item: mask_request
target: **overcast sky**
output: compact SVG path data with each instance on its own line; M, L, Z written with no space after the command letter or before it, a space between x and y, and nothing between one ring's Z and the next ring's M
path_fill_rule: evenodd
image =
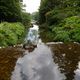
M23 3L26 4L26 11L30 13L37 11L40 5L40 0L23 0Z

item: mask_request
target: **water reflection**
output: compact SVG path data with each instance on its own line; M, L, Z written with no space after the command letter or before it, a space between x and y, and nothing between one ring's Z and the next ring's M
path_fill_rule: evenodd
M66 77L66 79L64 80L80 80L80 68L78 68L78 63L80 60L80 44L72 43L70 44L58 44L50 45L52 48L53 53L54 51L53 59L54 57L54 62L57 63L58 63L59 68L62 74L63 73L64 73Z
M19 58L16 64L15 69L13 72L13 74L11 78L11 80L64 80L65 78L66 77L62 74L60 72L58 68L57 64L54 63L52 57L52 53L50 49L45 45L43 44L39 44L36 49L32 52L28 53L30 52L25 52L28 54L26 55L21 58Z

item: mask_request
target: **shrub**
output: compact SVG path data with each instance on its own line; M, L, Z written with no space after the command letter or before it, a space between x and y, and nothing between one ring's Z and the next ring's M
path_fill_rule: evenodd
M0 24L0 46L5 46L12 45L16 44L20 42L23 35L25 31L24 30L24 26L20 23L10 23L4 22Z
M80 17L78 16L73 16L68 18L67 19L66 17L62 23L62 27L72 29L76 27L80 27Z
M69 42L73 41L80 42L80 17L78 16L75 16L71 17L64 19L65 20L61 23L60 23L59 27L56 27L52 29L53 33L53 34L55 37L54 36L54 41L58 41Z
M31 20L31 15L29 13L23 12L22 13L22 24L26 27L24 28L29 28L29 27Z
M80 42L80 27L78 27L76 28L71 30L70 32L70 36L73 41Z
M56 35L53 40L55 41L68 42L70 41L69 34L67 31L58 31Z
M72 17L73 16L77 14L79 14L72 9L74 8L70 8L60 9L56 8L46 13L46 23L50 24L48 25L60 24L62 20L64 20L66 18Z

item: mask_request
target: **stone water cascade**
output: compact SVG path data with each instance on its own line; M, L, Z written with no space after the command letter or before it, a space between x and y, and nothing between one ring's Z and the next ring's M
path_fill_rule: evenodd
M27 36L26 34L25 43L29 43L27 42L30 41L30 43L37 45L39 38L39 33L38 35L39 31L38 32L39 28L37 25L33 25L30 29L29 27L29 31Z
M17 60L15 68L13 72L12 73L11 80L64 80L65 78L64 74L61 74L58 68L58 65L54 63L52 56L52 53L49 47L43 43L41 43L41 42L37 44L37 48L35 48L33 52L28 52L26 49L25 54L23 57L21 57Z

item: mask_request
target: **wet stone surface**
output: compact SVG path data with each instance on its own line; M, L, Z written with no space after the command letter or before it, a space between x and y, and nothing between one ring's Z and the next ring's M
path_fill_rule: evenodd
M15 68L11 77L11 80L60 80L65 79L65 78L64 74L61 74L58 68L57 64L56 64L53 62L52 53L49 47L44 44L40 44L36 47L38 48L35 48L33 52L28 53L27 50L25 53L28 55L25 55L21 58L18 59L16 64Z
M58 63L59 68L62 74L63 73L64 73L66 78L65 80L80 80L80 44L76 43L71 43L67 44L59 44L49 45L51 48L54 54L53 55L54 61L57 65Z
M51 43L47 45L49 46L48 48L46 45L42 45L42 44L38 46L38 47L34 49L30 49L28 53L28 51L24 52L21 48L8 48L0 49L0 80L80 80L80 44L76 43L62 44L64 43L54 44ZM13 72L13 76L12 74ZM24 53L24 56L23 54Z
M13 70L14 70L15 64L17 60L21 55L22 57L22 52L23 54L22 50L19 49L21 48L15 48L10 47L6 48L0 49L0 80L10 80L10 77Z

